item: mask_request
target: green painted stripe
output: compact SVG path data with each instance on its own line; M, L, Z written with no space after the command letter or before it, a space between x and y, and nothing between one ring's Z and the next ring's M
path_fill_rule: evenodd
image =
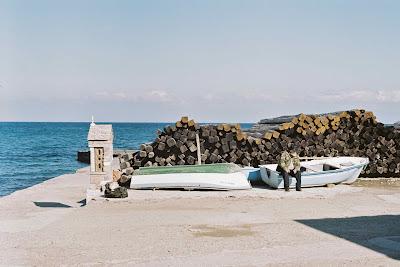
M231 163L220 163L216 164L192 165L186 165L168 166L146 167L142 167L137 170L135 170L134 175L146 175L161 174L184 173L231 173L241 171L241 169L238 165Z

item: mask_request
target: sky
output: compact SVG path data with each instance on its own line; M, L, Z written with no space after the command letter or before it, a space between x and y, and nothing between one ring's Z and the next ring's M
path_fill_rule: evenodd
M373 111L381 122L390 123L400 120L400 11L400 1L335 1L238 1L232 0L194 1L36 1L0 0L0 121L90 121L92 114L97 121L126 122L165 122L175 121L185 114L199 122L255 122L261 119L280 115L304 113L317 113L360 108Z

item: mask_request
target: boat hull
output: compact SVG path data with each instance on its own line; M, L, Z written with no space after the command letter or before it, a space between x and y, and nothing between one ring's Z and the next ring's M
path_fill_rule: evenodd
M253 182L260 182L262 181L261 177L260 170L259 168L249 167L243 167L241 171L247 177L248 181Z
M368 159L361 158L357 158L357 161L351 166L333 170L307 173L303 172L302 175L302 187L306 187L323 186L327 184L336 184L343 183L350 184L354 182L368 163ZM260 171L262 180L272 188L284 188L283 178L279 172L275 171L276 167L276 163L275 165L264 165L260 166ZM325 160L311 161L315 164L324 163L340 163L340 160L346 161L344 160L356 159L349 157L341 157L343 158L334 159L330 161ZM296 184L296 178L289 176L289 188L295 188ZM302 162L302 166L306 166L311 164L311 162Z
M239 190L252 189L245 175L241 172L235 172L231 173L176 173L132 176L130 188L135 189L170 189L179 188L189 190L203 189L206 190Z

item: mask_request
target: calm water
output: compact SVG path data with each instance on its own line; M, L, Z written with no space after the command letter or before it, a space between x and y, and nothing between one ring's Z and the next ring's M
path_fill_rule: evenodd
M4 196L13 192L33 185L54 177L67 173L73 173L76 169L87 166L76 161L76 155L78 150L85 150L87 147L87 134L89 127L89 123L26 123L0 122L0 196ZM143 143L152 141L155 137L155 133L157 129L161 129L171 123L112 123L114 132L114 149L137 149ZM241 124L243 128L249 128L253 124Z

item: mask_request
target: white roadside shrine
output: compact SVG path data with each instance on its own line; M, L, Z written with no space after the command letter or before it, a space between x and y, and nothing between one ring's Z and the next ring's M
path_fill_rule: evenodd
M98 125L94 123L92 118L88 135L88 145L90 149L90 189L94 190L99 189L103 181L112 181L112 171L113 149L113 134L112 125Z

